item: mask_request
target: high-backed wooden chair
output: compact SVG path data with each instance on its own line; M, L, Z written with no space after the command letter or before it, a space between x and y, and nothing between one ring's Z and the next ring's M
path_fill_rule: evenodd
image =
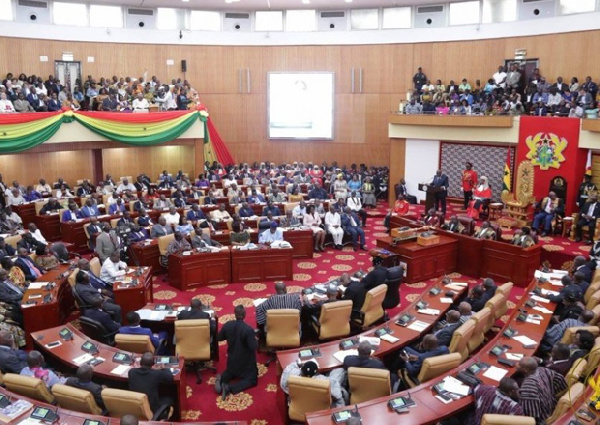
M329 409L331 404L330 381L297 376L290 376L288 383L289 393L289 399L288 412L289 418L293 421L302 422L306 422L305 414L309 412Z
M4 375L3 379L6 389L13 392L26 397L32 398L39 401L52 404L54 401L54 397L46 385L41 379L33 377L8 373Z
M505 213L510 217L517 221L519 227L526 226L529 220L531 207L535 200L533 193L534 185L534 168L530 160L524 160L518 165L515 182L515 192L502 191L501 199L505 205Z
M432 357L425 359L423 363L419 374L416 379L412 377L404 370L402 372L402 377L407 385L414 387L441 375L459 366L462 361L461 353L453 353Z
M382 304L387 292L387 284L382 284L368 291L367 291L364 303L359 312L353 311L352 314L352 323L362 329L368 328L384 317L385 313Z
M470 339L471 339L476 328L476 324L473 320L468 320L460 326L453 332L452 337L450 344L448 348L451 353L460 353L462 361L466 360L469 354L469 349L468 344Z
M322 304L320 314L318 319L311 316L310 324L317 334L320 340L334 339L344 337L349 335L351 330L350 325L350 318L352 310L352 301L348 300L344 300Z
M577 404L579 399L582 397L585 386L581 383L577 382L569 388L567 392L559 398L558 402L551 416L546 419L546 424L550 425L550 424L554 423L557 419L570 410L573 406Z
M124 351L129 351L134 353L143 354L147 352L155 353L155 348L152 343L150 337L147 335L141 335L123 334L119 333L115 335L115 341L116 347Z
M276 309L267 311L265 328L266 336L266 346L269 351L273 352L278 349L292 348L296 348L300 346L300 311L295 309ZM267 366L277 359L274 356L266 362Z
M491 328L490 323L493 324L491 308L485 307L478 312L474 313L468 321L471 321L475 323L475 328L471 337L468 342L468 346L469 352L473 352L483 343L485 339L485 335Z
M127 414L131 414L144 421L155 421L163 417L170 418L174 408L167 406L161 406L155 413L151 410L147 395L142 393L118 389L108 388L102 389L102 398L106 407L111 417L120 417Z
M386 369L363 368L355 367L350 367L347 372L350 396L350 403L355 404L381 397L390 395L390 371Z
M56 401L60 407L74 411L96 415L102 415L102 409L98 406L92 393L86 390L81 389L65 385L56 384L52 387L51 391Z
M484 414L481 421L481 425L536 425L536 418L525 416L505 415L495 414Z

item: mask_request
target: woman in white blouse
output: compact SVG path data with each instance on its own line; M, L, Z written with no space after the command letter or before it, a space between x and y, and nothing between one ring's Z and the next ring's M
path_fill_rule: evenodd
M1 93L0 96L0 113L16 113L16 111L13 104L7 97L6 93Z
M308 205L306 213L303 218L303 226L309 226L313 232L314 244L314 252L324 252L324 243L326 234L324 229L320 226L322 221L318 213L315 212L315 205Z

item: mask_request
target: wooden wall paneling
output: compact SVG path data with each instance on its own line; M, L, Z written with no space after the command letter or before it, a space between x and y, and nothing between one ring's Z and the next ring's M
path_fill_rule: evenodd
M412 78L416 71L416 67L414 64L414 44L399 44L397 45L390 45L390 56L391 60L389 74L393 77L391 83L391 92L402 93L402 98L405 99L405 95L408 89L412 87Z
M390 139L389 147L390 165L390 175L388 195L388 200L391 207L395 201L394 186L399 182L400 178L404 177L405 163L407 159L406 156L406 139Z
M364 143L372 145L373 144L389 144L388 128L387 126L389 119L389 113L392 109L389 109L389 95L367 94L369 95L365 95L366 101L364 119L365 117L365 132Z

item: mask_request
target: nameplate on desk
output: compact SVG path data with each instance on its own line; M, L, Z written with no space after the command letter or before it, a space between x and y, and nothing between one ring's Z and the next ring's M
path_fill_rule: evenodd
M182 255L185 256L189 256L193 254L193 252L191 251L186 251L182 252Z
M89 353L87 353L72 359L73 363L74 363L79 366L93 359L94 357Z
M29 299L38 299L42 297L42 295L40 294L34 294L36 295L31 295L30 294Z
M431 324L417 320L407 326L407 328L418 332L422 332L430 326L430 325Z

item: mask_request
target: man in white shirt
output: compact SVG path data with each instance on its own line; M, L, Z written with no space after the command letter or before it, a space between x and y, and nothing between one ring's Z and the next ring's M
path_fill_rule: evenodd
M504 68L503 66L499 66L497 72L493 74L492 79L493 77L496 86L501 88L505 88L506 85L505 82L507 74L504 72Z
M306 205L305 201L300 201L298 205L293 208L292 212L293 216L302 219L306 213Z
M38 184L34 190L43 195L46 194L50 194L52 191L52 189L49 184L48 185L44 179L40 179Z
M6 192L6 205L8 206L15 205L19 205L25 203L25 200L20 192L17 188L13 188L8 192Z
M148 100L144 97L143 93L139 93L136 98L133 102L132 104L134 112L138 113L143 112L141 113L145 113L149 112L149 105Z
M160 197L154 200L153 209L156 210L162 210L168 208L172 206L171 200L167 199L165 195L160 195Z
M232 219L225 207L225 204L219 204L219 208L218 210L214 210L210 212L210 215L213 220L218 222L221 221L227 221L232 220Z
M340 214L338 214L333 206L329 206L329 211L325 215L325 223L327 232L331 234L333 239L334 244L337 249L342 249L342 241L344 232L341 226L341 218Z
M112 284L117 280L122 277L126 275L127 264L121 261L120 260L120 254L119 250L117 250L111 254L110 257L105 260L101 268L100 279L107 283Z
M17 225L17 227L22 228L23 228L23 222L21 218L18 214L14 212L10 206L5 207L5 212L8 219Z
M116 192L118 194L120 194L128 190L132 192L137 192L137 190L133 184L129 183L128 179L123 179L122 183L117 187Z
M171 206L168 214L164 214L163 216L166 220L166 224L170 226L178 226L180 222L180 214L179 214L174 206Z
M30 223L28 227L30 233L33 237L37 241L46 245L48 244L47 240L45 239L41 233L41 232L34 223Z
M224 189L226 189L230 188L232 184L236 184L236 180L234 179L229 175L226 175L222 180L222 184Z
M278 228L277 222L271 222L269 231L263 231L260 235L259 239L259 243L264 244L270 245L273 241L284 241L282 230Z

